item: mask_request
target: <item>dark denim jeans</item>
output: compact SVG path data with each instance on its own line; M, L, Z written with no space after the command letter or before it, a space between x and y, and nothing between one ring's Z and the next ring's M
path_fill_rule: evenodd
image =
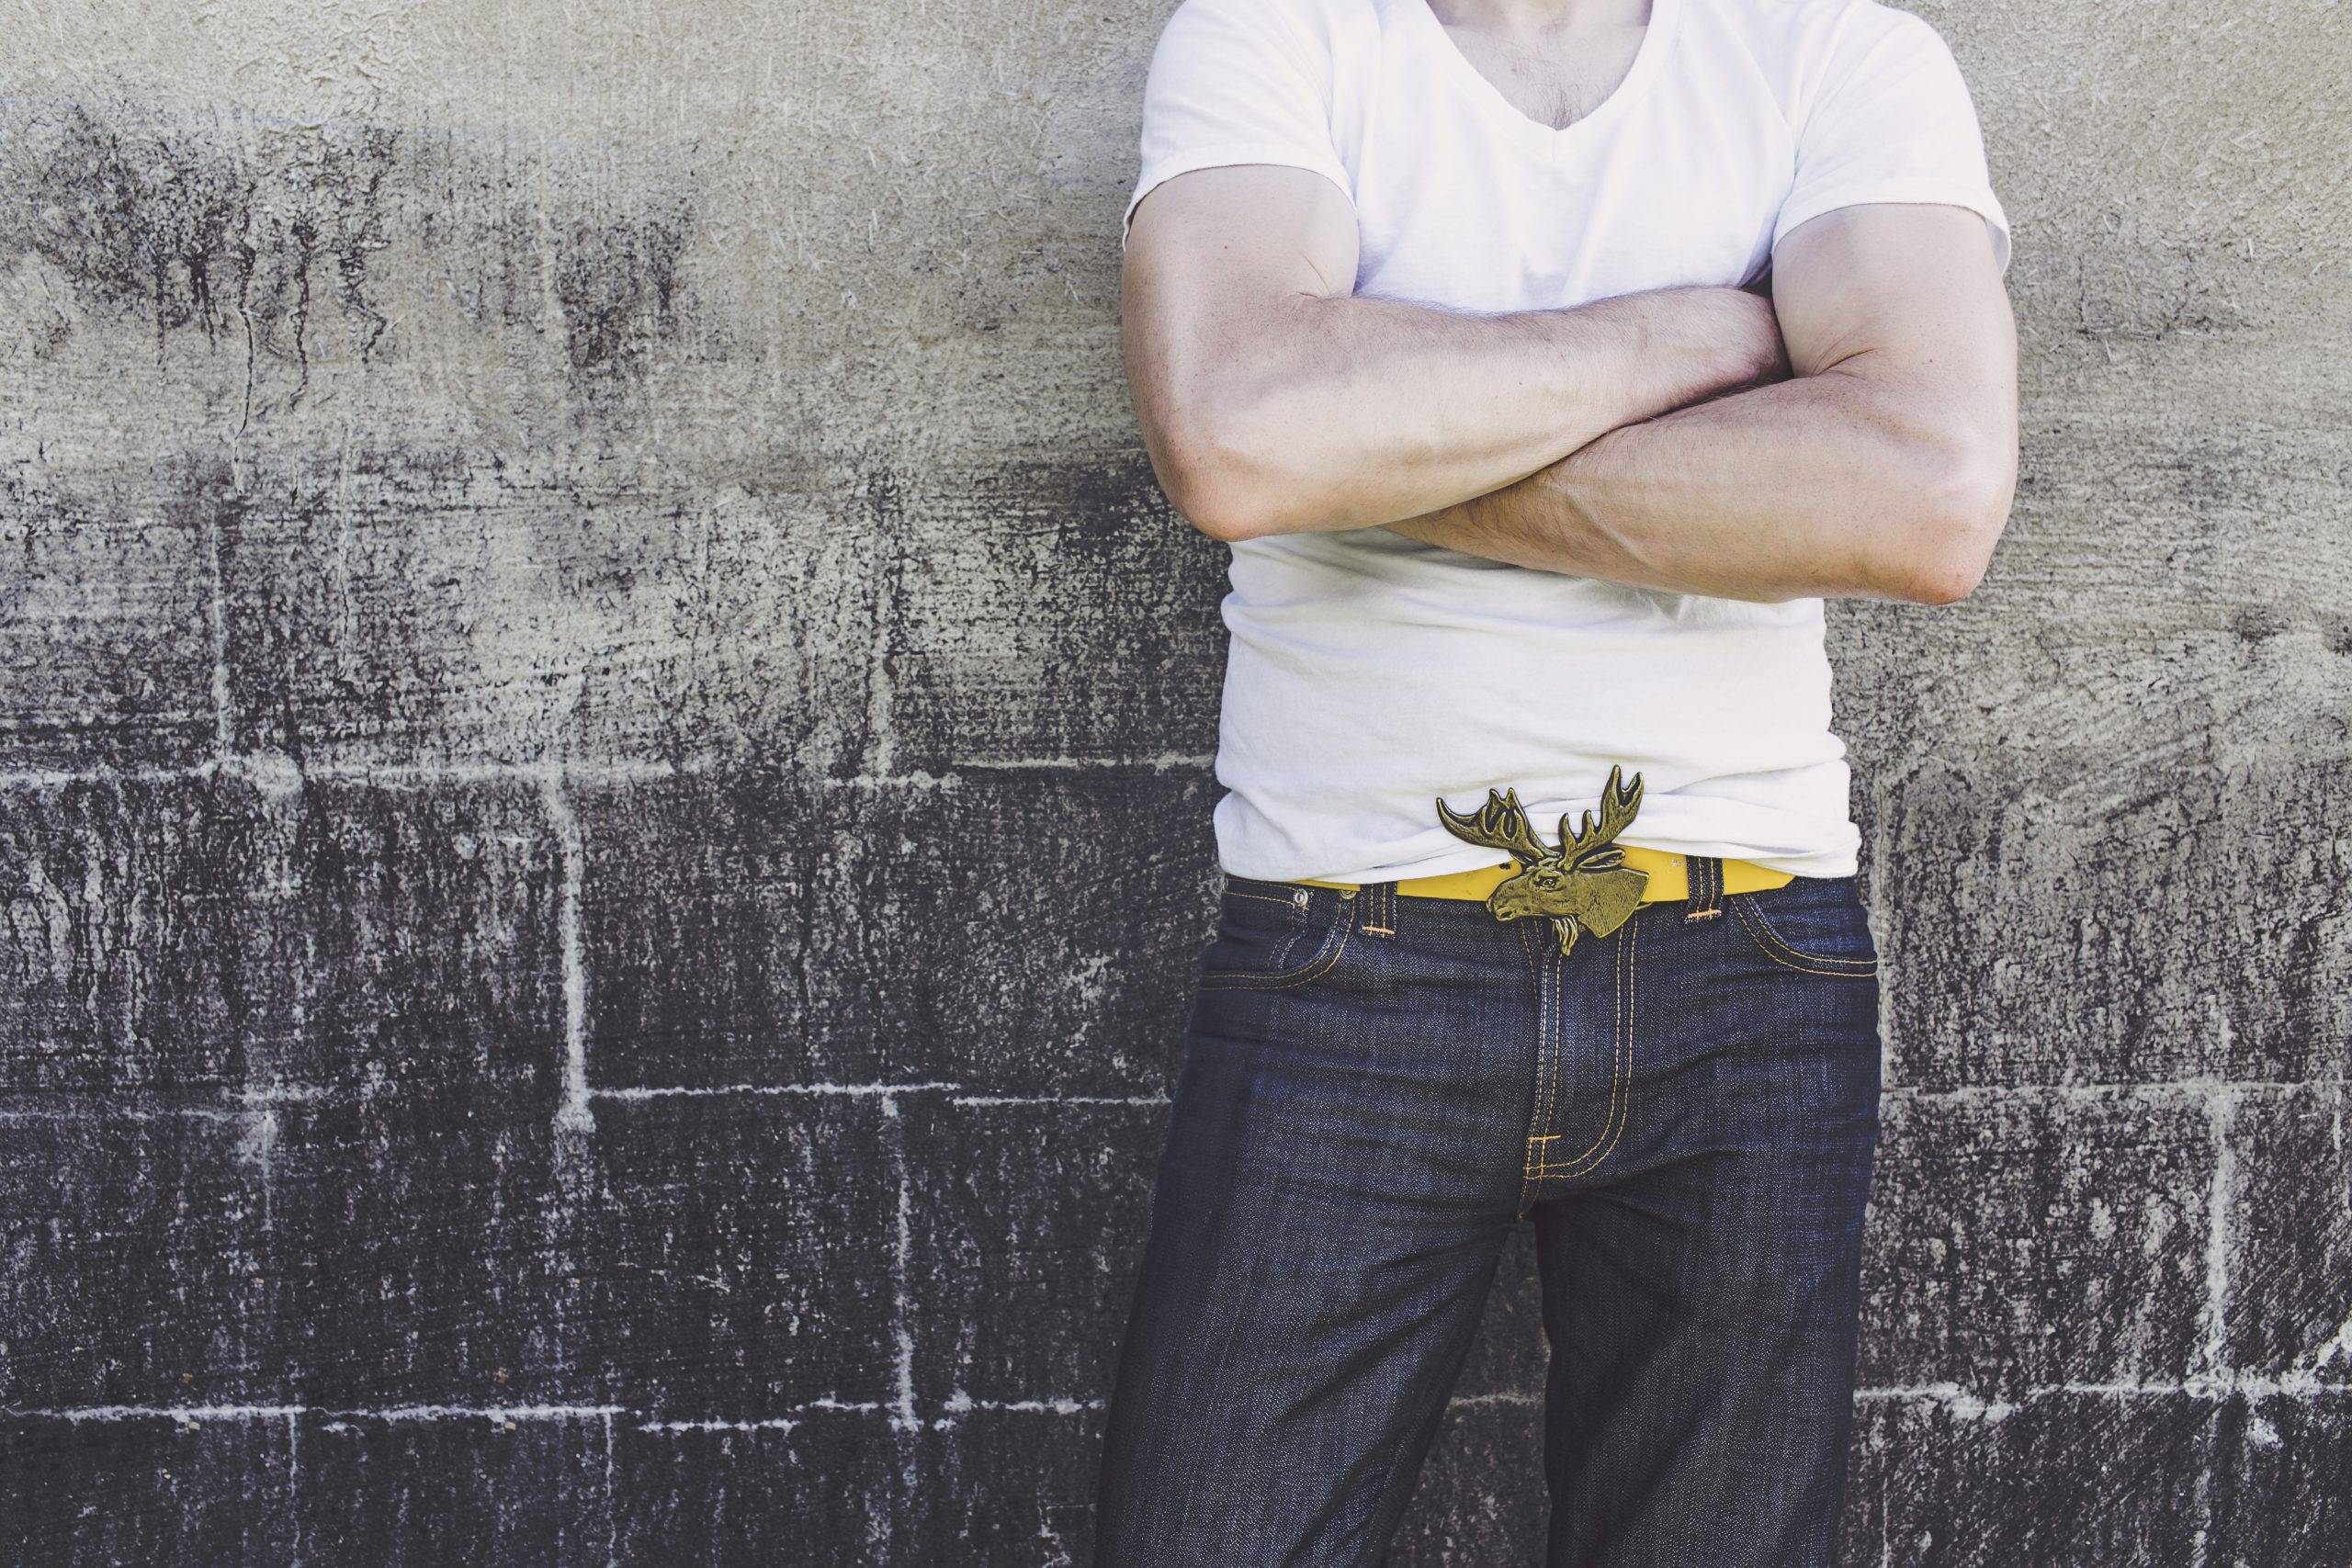
M1482 905L1229 879L1200 982L1139 1282L1112 1400L1099 1506L1098 1562L1112 1568L1378 1562L1443 1416L1510 1230L1534 1225L1550 1361L1543 1462L1552 1505L1548 1562L1587 1568L1822 1564L1833 1552L1853 1402L1860 1236L1879 1120L1878 959L1853 881L1816 879L1704 905L1650 904L1608 939L1585 936L1564 960L1545 921L1497 922Z

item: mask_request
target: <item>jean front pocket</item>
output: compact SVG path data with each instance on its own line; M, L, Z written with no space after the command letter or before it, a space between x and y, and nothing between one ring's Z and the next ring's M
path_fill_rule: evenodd
M1202 961L1200 983L1204 989L1266 988L1305 984L1335 966L1353 930L1357 902L1352 890L1321 889L1229 877L1220 900L1216 934Z
M1879 959L1865 908L1850 877L1839 878L1799 878L1781 888L1733 895L1725 900L1749 938L1767 958L1784 967L1821 976L1870 979L1878 974Z

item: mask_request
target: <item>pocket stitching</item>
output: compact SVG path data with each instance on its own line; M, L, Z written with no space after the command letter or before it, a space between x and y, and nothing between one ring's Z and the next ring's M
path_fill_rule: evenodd
M1202 989L1258 989L1283 988L1310 981L1337 964L1354 929L1354 900L1349 900L1316 953L1296 969L1262 975L1243 971L1204 972L1199 984Z
M1869 978L1879 973L1878 960L1849 959L1807 953L1788 944L1772 928L1761 909L1756 908L1751 896L1735 896L1731 900L1746 928L1763 954L1776 964L1797 972L1835 977Z

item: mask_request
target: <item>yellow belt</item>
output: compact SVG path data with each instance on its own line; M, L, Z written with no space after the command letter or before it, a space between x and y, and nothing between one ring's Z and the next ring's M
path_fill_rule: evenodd
M1516 861L1454 873L1398 881L1396 891L1405 896L1483 902L1495 887L1522 869ZM1679 901L1689 897L1690 880L1686 855L1634 846L1623 846L1624 865L1648 873L1642 903ZM1723 860L1723 894L1762 891L1787 886L1794 875L1739 859ZM1310 879L1298 879L1309 886L1346 889L1352 885Z

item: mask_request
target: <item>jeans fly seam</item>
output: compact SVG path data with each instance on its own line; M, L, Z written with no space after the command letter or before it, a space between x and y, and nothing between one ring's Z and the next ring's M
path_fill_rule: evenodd
M1602 1127L1588 1147L1563 1162L1553 1162L1546 1157L1536 1162L1539 1174L1571 1175L1588 1162L1597 1164L1596 1152L1604 1158L1607 1151L1602 1145L1613 1143L1612 1130L1616 1125L1624 1077L1630 1063L1630 1043L1625 1038L1625 986L1621 986L1616 1001L1611 1067L1611 1092ZM1630 954L1636 921L1627 921L1620 951Z
M1597 1136L1594 1146L1560 1168L1546 1168L1544 1174L1564 1179L1600 1166L1613 1150L1630 1119L1630 1068L1633 1053L1635 998L1635 937L1640 922L1631 920L1624 926L1621 964L1622 976L1617 1000L1618 1042L1612 1067L1611 1095L1604 1130L1606 1145Z
M1553 1132L1561 1077L1561 1021L1565 1007L1563 966L1555 963L1556 955L1547 950L1542 966L1548 979L1538 984L1544 1005L1539 1011L1539 1120L1531 1130L1524 1162L1528 1174L1539 1176L1548 1162L1543 1146L1563 1135Z
M1557 1114L1564 1064L1562 1060L1563 1015L1565 1011L1565 986L1564 963L1557 952L1546 949L1543 960L1548 1005L1545 1030L1545 1085L1540 1126L1544 1139L1556 1135L1553 1131Z
M1623 986L1620 984L1613 988L1611 1071L1611 1095L1604 1116L1603 1125L1592 1143L1577 1154L1562 1160L1544 1162L1535 1168L1539 1177L1567 1177L1592 1161L1591 1156L1608 1141L1616 1122L1625 1030ZM1624 930L1629 941L1634 922L1628 922Z
M1536 1151L1543 1141L1537 1131L1546 1114L1548 1058L1544 1047L1547 1002L1542 970L1525 924L1516 927L1529 971L1536 1006L1534 1038L1534 1103L1531 1106L1529 1119L1529 1141L1523 1164L1529 1168L1523 1176L1519 1213L1524 1215L1532 1206L1538 1180L1532 1169L1537 1161Z

